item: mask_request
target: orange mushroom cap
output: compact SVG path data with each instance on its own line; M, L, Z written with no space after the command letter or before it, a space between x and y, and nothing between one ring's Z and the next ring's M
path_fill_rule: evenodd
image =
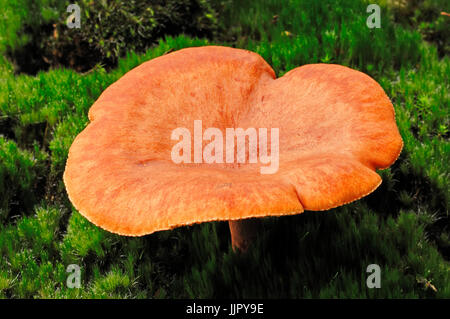
M300 213L304 210L325 210L354 201L374 191L382 181L375 170L389 167L398 158L403 143L396 125L393 106L381 87L369 76L344 66L328 64L314 64L301 66L276 79L274 71L258 54L245 50L214 46L183 49L148 61L130 71L104 91L89 111L90 124L78 135L71 146L64 174L64 180L70 200L80 213L96 225L115 233L134 236L143 235L184 225L219 220L235 220L254 217L275 216ZM202 120L204 127L229 128L279 128L279 169L275 174L262 175L259 170L260 164L176 164L171 159L171 150L174 144L170 134L175 128L186 127L192 131L194 120Z

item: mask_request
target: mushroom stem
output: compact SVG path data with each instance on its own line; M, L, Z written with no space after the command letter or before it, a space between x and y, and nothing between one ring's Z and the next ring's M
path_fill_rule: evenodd
M256 218L249 218L251 219L233 220L229 220L229 225L231 237L232 247L234 251L246 252L248 248L253 241L257 237L260 226L260 220Z

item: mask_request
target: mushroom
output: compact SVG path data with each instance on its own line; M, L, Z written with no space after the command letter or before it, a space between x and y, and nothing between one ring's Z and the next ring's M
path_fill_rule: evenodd
M75 139L70 148L64 175L64 181L68 195L75 208L92 223L113 233L131 236L140 236L185 225L214 221L229 221L233 249L245 251L257 232L254 221L261 217L298 214L306 210L317 211L326 210L352 202L373 192L382 181L376 170L389 167L399 156L403 143L396 125L393 106L379 84L366 74L341 65L325 64L309 64L294 69L277 79L274 72L260 55L246 50L215 46L182 49L148 61L130 71L106 89L88 111L90 123ZM183 154L187 162L175 163L171 156L175 143L172 133L181 127L192 133L199 119L204 128L214 128L225 135L227 128L279 128L279 169L271 174L262 174L260 169L266 164L248 162L250 151L245 154L246 161L199 162L194 160L195 154ZM205 148L212 139L196 140L192 134L186 138L195 147ZM256 151L262 150L259 144Z

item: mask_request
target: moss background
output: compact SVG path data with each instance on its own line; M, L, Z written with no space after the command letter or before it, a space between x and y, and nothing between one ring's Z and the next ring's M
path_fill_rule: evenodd
M449 127L449 17L440 15L441 11L450 12L448 0L380 1L382 25L381 29L367 29L366 24L368 2L355 0L297 0L223 1L189 0L159 1L78 1L82 9L81 29L66 29L65 24L67 2L47 0L0 0L1 15L0 24L0 298L377 298L450 298L449 166L450 160ZM232 252L227 222L216 222L175 229L137 238L122 237L101 230L82 217L69 203L62 180L68 150L74 138L88 124L87 111L103 90L129 70L147 60L182 47L216 44L249 49L262 55L279 76L299 65L318 62L343 64L367 73L380 83L394 103L398 123L405 145L399 160L389 169L380 172L383 184L368 197L348 205L325 212L307 212L296 216L263 219L264 233L245 257ZM381 289L367 289L366 266L375 263L381 266ZM82 271L81 289L69 289L66 284L68 264L78 264Z

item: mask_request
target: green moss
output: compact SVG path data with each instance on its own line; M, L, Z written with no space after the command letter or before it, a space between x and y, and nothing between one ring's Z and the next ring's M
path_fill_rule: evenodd
M0 199L0 222L9 222L11 218L14 218L23 213L28 212L44 193L42 189L43 185L42 181L46 173L46 163L47 155L36 146L32 152L21 150L15 142L6 139L0 135L0 192L2 195Z
M150 2L143 0L121 1L101 1L81 0L76 3L80 8L80 28L68 28L67 23L70 14L66 12L69 3L53 0L22 0L18 1L2 0L1 7L8 17L7 21L0 22L0 52L6 52L14 63L16 71L35 75L38 71L61 65L73 68L81 72L87 71L100 63L109 67L116 66L118 59L130 51L143 52L158 42L159 38L169 35L187 34L191 36L212 37L217 31L217 13L207 0L154 0Z
M63 259L68 259L72 256L77 259L81 259L88 256L89 253L93 253L100 258L104 257L107 249L108 249L108 240L107 242L108 233L100 229L88 221L77 212L75 211L70 217L66 235L65 235L61 245L61 250Z

